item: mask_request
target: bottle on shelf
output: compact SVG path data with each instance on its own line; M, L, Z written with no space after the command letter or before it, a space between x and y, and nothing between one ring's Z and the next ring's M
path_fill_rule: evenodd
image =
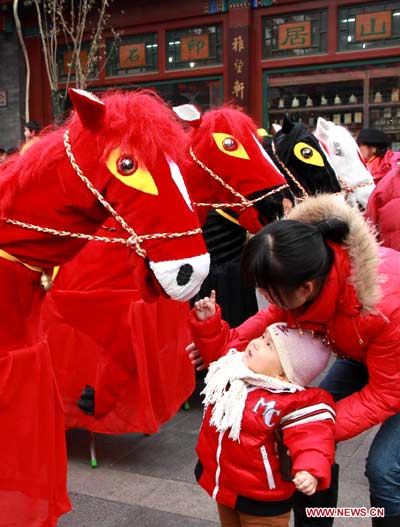
M357 97L353 94L351 94L349 98L349 103L354 104L356 104L358 101Z
M279 100L278 104L278 108L284 108L285 106L284 99L282 96Z
M299 107L299 100L295 95L292 101L291 105L293 108L298 107Z
M309 95L306 100L306 107L312 107L313 105L313 101Z
M323 105L327 105L328 103L328 102L327 98L323 95L322 94L320 104Z
M394 102L399 102L400 100L400 88L393 88L391 92L391 101Z
M377 103L381 103L382 101L382 95L380 91L377 91L375 94L374 98L374 102Z
M336 95L334 99L334 104L336 105L340 105L342 101L341 100L340 96L338 95Z

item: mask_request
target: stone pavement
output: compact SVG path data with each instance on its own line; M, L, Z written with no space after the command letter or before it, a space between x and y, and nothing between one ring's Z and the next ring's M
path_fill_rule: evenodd
M57 527L210 527L219 525L215 504L196 483L193 473L196 458L194 449L202 414L199 392L203 383L200 376L195 392L190 401L191 407L189 411L182 410L156 434L151 436L136 433L112 436L96 434L96 444L99 467L93 470L89 463L89 433L83 430L74 430L67 433L69 464L69 491L74 510L60 520ZM368 507L368 484L363 473L367 451L376 430L372 430L338 446L337 459L340 466L340 496L338 506ZM335 519L335 527L368 527L371 520L358 518Z

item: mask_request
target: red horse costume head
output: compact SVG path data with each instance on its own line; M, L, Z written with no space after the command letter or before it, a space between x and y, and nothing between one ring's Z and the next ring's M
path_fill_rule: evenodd
M210 207L233 209L239 214L239 222L251 232L256 232L265 224L283 215L282 199L287 198L293 202L293 197L283 176L262 147L257 135L257 127L250 117L237 108L226 106L208 111L203 115L194 105L184 105L173 108L179 117L192 126L189 142L190 165L187 170L187 180L190 187L192 197L199 209L199 215L203 224Z
M158 97L146 92L117 92L100 99L89 93L79 90L69 90L75 110L66 127L46 135L3 171L3 184L0 190L0 203L3 220L7 221L0 232L0 244L8 252L27 263L50 267L61 264L70 259L88 241L83 237L66 237L63 231L93 235L111 213L125 232L125 243L143 258L136 258L135 267L140 273L138 284L146 298L155 293L154 280L149 280L148 264L161 287L170 297L185 301L195 294L208 273L209 259L202 237L196 213L191 203L177 163L184 136L171 111ZM46 228L54 229L50 235Z

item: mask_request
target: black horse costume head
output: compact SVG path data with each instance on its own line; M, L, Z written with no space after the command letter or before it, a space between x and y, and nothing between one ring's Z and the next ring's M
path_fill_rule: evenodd
M300 122L294 123L288 114L284 115L281 129L272 136L264 138L264 147L276 163L282 172L296 197L302 198L320 193L335 193L340 192L341 188L334 169L325 151L314 135Z

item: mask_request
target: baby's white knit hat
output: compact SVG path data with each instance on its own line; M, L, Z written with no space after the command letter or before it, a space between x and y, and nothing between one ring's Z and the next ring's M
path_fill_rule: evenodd
M321 338L315 337L311 331L300 330L288 328L286 323L281 322L268 326L268 331L274 343L284 371L290 381L301 386L308 386L326 367L330 357L331 349L322 342Z

